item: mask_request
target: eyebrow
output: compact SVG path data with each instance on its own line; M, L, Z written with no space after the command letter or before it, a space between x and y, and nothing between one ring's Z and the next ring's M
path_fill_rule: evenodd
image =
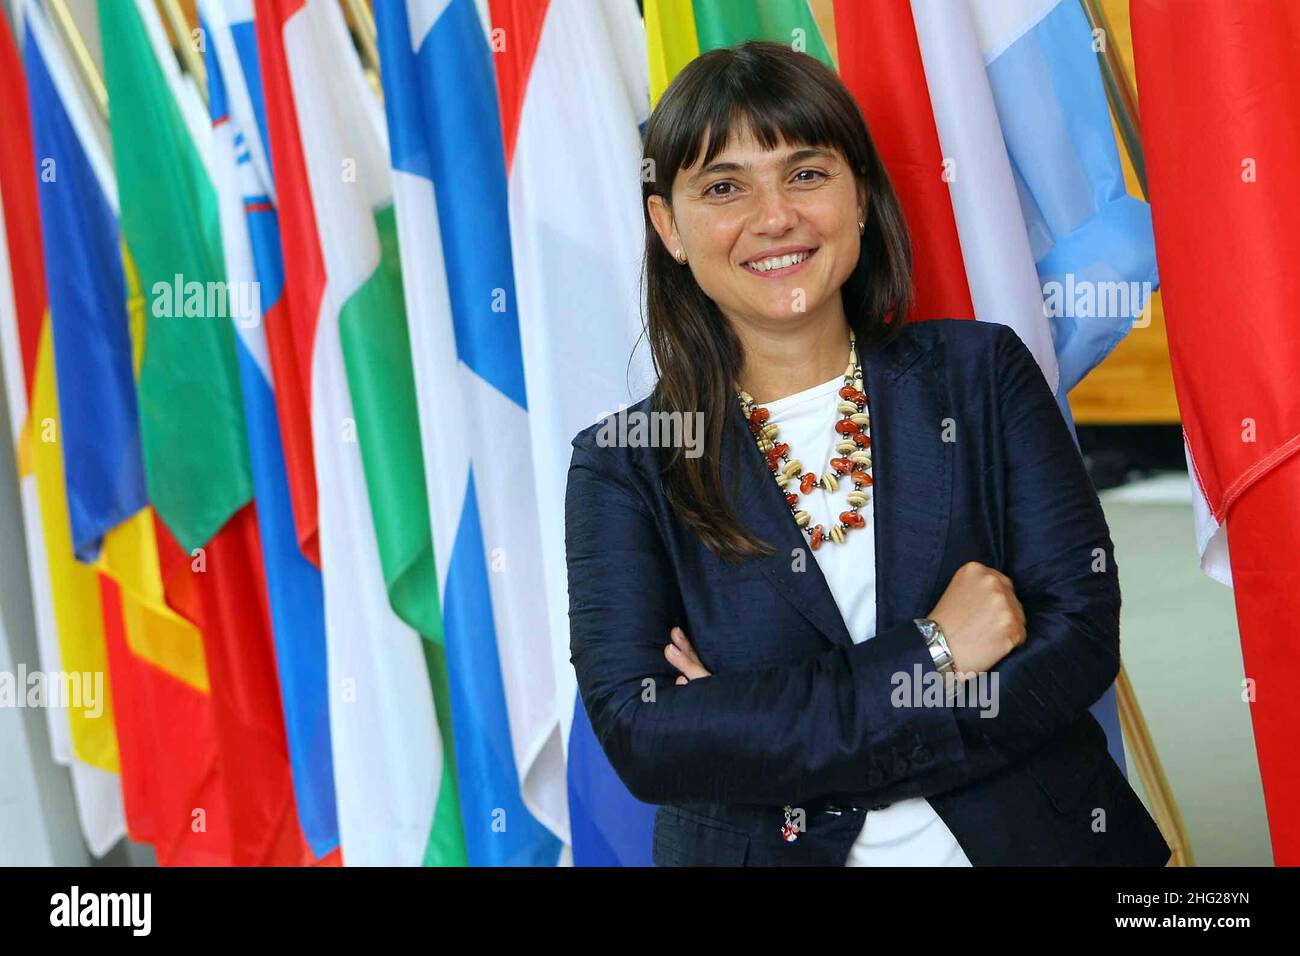
M697 172L688 178L686 185L693 186L706 177L719 173L747 171L752 168L752 164L731 162L715 162ZM833 158L833 153L825 149L816 147L805 147L793 151L786 156L781 165L785 167L813 158Z

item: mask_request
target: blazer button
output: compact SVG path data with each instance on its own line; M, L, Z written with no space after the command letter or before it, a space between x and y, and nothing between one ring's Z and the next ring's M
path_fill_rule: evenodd
M922 745L918 745L912 753L911 758L914 763L921 764L928 763L932 758L931 753Z

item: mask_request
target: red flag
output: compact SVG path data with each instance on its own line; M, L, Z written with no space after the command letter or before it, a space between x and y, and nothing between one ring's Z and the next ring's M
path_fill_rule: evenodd
M20 57L6 20L0 15L0 100L4 105L4 135L0 137L0 179L6 235L17 315L19 341L27 395L30 400L38 344L46 307L43 255L39 232L39 203L36 188L37 176L25 78Z
M118 736L125 812L131 839L154 845L159 865L206 866L231 864L229 818L218 762L216 737L210 696L134 654L129 647L123 620L120 589L108 575L99 575L113 704Z
M1300 448L1300 342L1293 311L1300 291L1300 197L1292 182L1300 163L1300 8L1291 2L1215 0L1189 7L1173 0L1134 0L1131 12L1142 130L1174 382L1196 478L1214 519L1227 527L1246 675L1255 685L1252 715L1276 865L1300 864L1300 763L1295 760L1294 732L1300 724L1300 702L1291 681L1297 642L1289 623L1300 616L1300 556L1293 545L1300 530L1300 464L1291 455Z
M230 813L231 861L240 866L302 865L305 842L299 826L292 787L267 598L254 505L250 503L236 513L209 542L202 557L186 555L159 519L156 523L161 567L169 604L195 622L202 630L226 803Z
M893 0L837 0L834 7L840 76L860 106L898 197L911 235L916 300L908 322L945 317L975 318L947 182L942 177L943 159L910 6Z

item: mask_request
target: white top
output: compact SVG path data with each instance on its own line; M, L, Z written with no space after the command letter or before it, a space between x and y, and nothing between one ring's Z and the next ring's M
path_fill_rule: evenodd
M923 797L904 799L882 810L868 811L861 831L845 863L849 866L972 866L948 827ZM876 636L876 588L873 496L861 510L867 525L849 530L844 544L824 543L813 555L825 578L853 642L860 643ZM778 442L788 442L790 458L802 461L804 470L821 474L832 457L838 457L834 447L841 438L833 429L840 416L837 408L843 377L839 376L822 384L765 404L779 430ZM808 495L800 494L799 507L811 514L810 526L830 527L849 506L845 498L853 483L845 478L833 494L817 486Z

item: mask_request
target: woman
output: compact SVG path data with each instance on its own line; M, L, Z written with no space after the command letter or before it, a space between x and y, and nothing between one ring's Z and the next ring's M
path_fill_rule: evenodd
M857 106L833 73L817 61L777 44L754 42L700 56L678 75L653 113L644 137L648 334L660 380L649 398L576 436L565 505L572 656L585 709L607 756L634 796L657 805L653 856L658 865L828 865L1165 864L1170 848L1108 754L1103 730L1087 711L1118 673L1119 591L1111 541L1096 496L1052 395L1029 352L1009 328L969 321L902 322L911 304L910 247L899 205ZM690 443L687 422L702 421L702 442Z

